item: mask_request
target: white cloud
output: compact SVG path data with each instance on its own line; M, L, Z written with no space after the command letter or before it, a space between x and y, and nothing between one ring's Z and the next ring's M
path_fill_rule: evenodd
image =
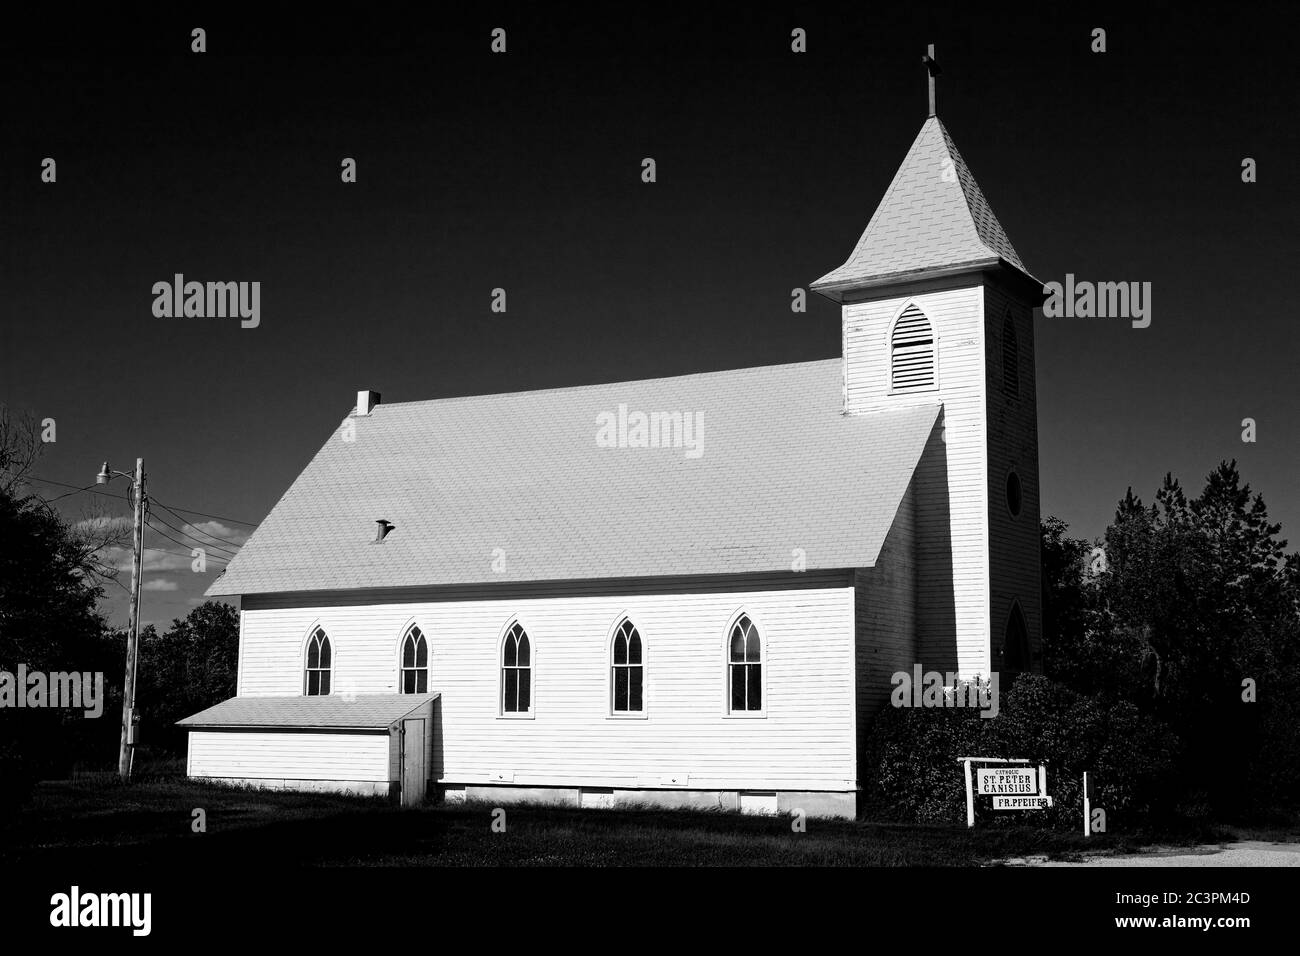
M143 582L141 586L141 591L175 591L179 589L179 585L175 581L164 578L153 578Z
M187 554L181 554L177 548L170 549L176 553L168 553L154 549L162 546L150 544L142 554L142 567L144 572L164 572L186 570L191 570L193 558ZM101 560L122 572L129 573L132 566L132 551L127 548L112 548L101 551ZM162 544L169 544L164 540Z
M208 558L206 573L210 575L224 569L228 560L250 536L250 532L234 529L216 520L176 525L182 530L158 526L147 529L142 562L143 571L147 573L186 571L193 572L194 548L203 548ZM134 557L130 546L113 546L102 549L98 556L103 563L129 575ZM78 527L101 532L106 526L130 532L131 520L123 518L92 518L79 523ZM153 586L150 590L172 590L176 589Z
M191 569L191 562L195 559L191 553L194 548L202 548L211 560L208 566L209 570L224 568L225 563L250 535L230 528L218 521L206 521L198 523L185 523L177 526L180 530L156 526L146 541L147 546L172 554L163 554L158 551L153 552L152 565L159 570L172 570Z
M250 532L233 529L216 520L210 520L189 524L184 527L187 532L200 540L212 541L229 550L235 550L246 541Z

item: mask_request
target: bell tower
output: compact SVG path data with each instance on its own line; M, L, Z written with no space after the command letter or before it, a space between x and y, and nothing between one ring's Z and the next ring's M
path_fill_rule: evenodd
M914 479L917 564L915 606L917 660L928 669L956 670L963 676L1041 669L1040 524L1033 308L1043 301L1042 284L1028 273L935 110L934 79L937 69L932 46L924 59L929 75L930 113L847 262L812 284L812 289L842 305L844 414L869 415L921 404L939 405L942 411Z

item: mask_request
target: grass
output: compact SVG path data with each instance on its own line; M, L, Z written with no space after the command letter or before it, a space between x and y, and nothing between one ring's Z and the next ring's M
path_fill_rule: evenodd
M952 827L809 819L806 833L794 833L789 817L755 817L729 813L651 809L584 810L549 806L507 806L505 833L492 831L492 804L432 805L404 811L381 799L230 788L188 781L165 771L151 776L142 768L142 779L123 787L112 774L80 775L76 780L41 784L29 806L0 821L0 862L39 861L42 865L225 867L260 861L289 865L340 866L489 866L502 865L615 866L619 865L974 866L1033 856L1073 860L1087 851L1133 851L1153 843L1190 844L1240 836L1209 828L1178 833L1082 836L1025 826ZM192 832L193 810L205 810L207 833Z

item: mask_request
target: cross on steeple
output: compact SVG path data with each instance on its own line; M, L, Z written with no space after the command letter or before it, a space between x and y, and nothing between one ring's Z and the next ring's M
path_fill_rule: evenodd
M933 117L937 116L936 103L936 77L942 72L935 57L935 51L934 44L928 44L926 53L922 58L922 63L926 66L928 77L928 116Z

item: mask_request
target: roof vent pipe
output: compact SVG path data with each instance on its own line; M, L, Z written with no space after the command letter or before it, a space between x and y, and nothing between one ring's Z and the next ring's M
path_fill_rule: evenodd
M377 528L374 543L381 543L385 538L395 527L394 525L385 519L376 519Z

